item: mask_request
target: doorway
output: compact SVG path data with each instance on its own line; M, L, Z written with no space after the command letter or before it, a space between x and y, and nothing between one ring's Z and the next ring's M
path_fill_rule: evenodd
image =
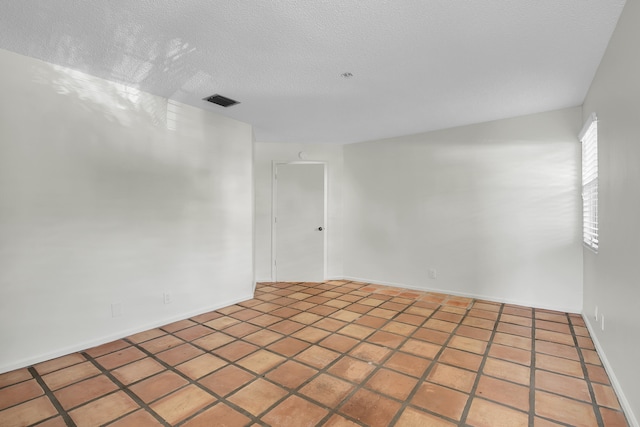
M275 281L301 281L316 282L323 281L326 276L326 164L319 162L302 162L274 163L273 172L272 264L273 277Z

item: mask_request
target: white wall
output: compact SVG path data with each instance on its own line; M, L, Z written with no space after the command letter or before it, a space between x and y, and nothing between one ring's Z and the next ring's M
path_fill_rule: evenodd
M637 306L640 299L639 263L640 259L640 94L640 57L637 52L640 38L640 3L628 0L583 106L584 121L594 111L598 117L599 171L599 249L597 254L584 248L584 313L617 386L631 424L637 426L640 415L640 370L637 365L640 358L640 311ZM605 317L605 330L594 318L596 305Z
M582 305L581 203L579 186L580 168L580 148L577 135L581 126L580 107L429 133L344 146L344 275L349 278L421 289L430 289L527 305L579 312ZM437 269L437 279L429 279L429 268Z
M249 125L82 74L0 50L0 279L0 372L27 365L251 297L252 291L252 131ZM124 316L112 318L111 303L123 303ZM163 304L163 292L172 292L173 303Z
M272 281L271 256L272 180L272 165L274 161L281 162L300 161L298 154L302 151L307 154L307 160L326 162L328 179L327 224L327 258L328 279L342 278L342 195L343 149L342 145L320 144L268 143L255 143L254 148L255 205L255 258L255 276L257 281Z

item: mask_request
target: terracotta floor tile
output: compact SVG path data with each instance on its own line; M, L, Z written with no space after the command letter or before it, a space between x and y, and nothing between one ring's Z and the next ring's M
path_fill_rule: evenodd
M320 342L319 344L324 347L343 353L347 352L357 345L361 341L349 337L337 334L332 334Z
M430 342L441 345L445 343L449 339L450 335L449 333L434 330L426 328L420 328L414 332L412 336L414 338Z
M531 318L533 313L531 308L515 306L505 305L503 309L503 314L507 314L524 317L528 317Z
M454 348L478 354L483 354L485 351L487 346L487 342L471 338L464 337L456 335L452 337L447 346L451 348Z
M214 311L213 312L209 312L198 315L191 318L190 320L192 320L199 323L206 323L206 322L223 316L222 314ZM258 304L262 302L260 301L255 303ZM249 304L249 301L244 302ZM255 300L253 301L257 301L259 300Z
M184 378L173 372L166 371L161 373L140 382L129 387L131 391L135 393L140 399L146 403L149 403L182 387L188 383Z
M69 410L84 403L116 390L118 386L105 376L101 375L84 381L82 381L54 392L55 396L65 410Z
M145 410L141 409L128 415L109 425L109 427L136 427L140 426L149 427L161 427L164 425L159 421L150 413Z
M530 382L530 368L528 367L501 360L487 357L483 371L485 374L502 379L529 386Z
M456 425L443 419L411 407L407 407L402 414L394 426L397 427L422 427L426 426L433 427L456 427Z
M365 425L373 427L386 427L397 413L401 406L401 404L376 393L364 389L360 389L343 405L340 411L346 415L358 420Z
M279 322L270 326L271 330L287 335L295 332L305 327L306 325L295 322L288 320L283 320Z
M580 363L575 361L539 353L537 353L535 357L536 358L535 363L537 368L555 372L580 378L584 378L582 367Z
M266 378L287 388L293 389L297 388L318 372L319 371L294 361L286 361L275 369L270 372L266 375Z
M535 383L536 389L538 389L585 401L586 402L591 403L591 398L587 382L581 379L576 378L541 370L536 370L535 375Z
M536 310L535 314L535 318L538 319L556 322L563 323L569 323L565 314L552 313L544 311Z
M61 357L34 365L34 367L39 374L42 375L64 368L81 363L86 361L86 358L79 353L74 353L69 355Z
M242 321L246 321L256 317L260 316L264 313L263 312L255 310L249 309L243 309L230 314L229 315L229 316Z
M535 391L535 413L540 416L578 427L585 427L596 426L597 422L593 408L590 404L583 403L560 396L540 391Z
M478 328L464 325L458 327L455 334L457 335L484 341L489 341L492 335L492 330L482 329Z
M535 348L536 352L542 353L558 357L561 357L573 360L578 361L580 360L577 349L574 347L551 342L541 341L536 340L535 344Z
M312 343L316 343L331 334L329 331L309 326L298 331L291 335L292 337L306 341Z
M600 366L586 365L588 376L590 381L605 384L610 384L608 376L604 368Z
M592 384L593 390L595 395L596 401L598 405L603 406L617 410L621 410L616 394L612 387L610 386L599 384Z
M359 318L362 314L342 309L330 315L330 317L335 319L344 321L345 322L351 322Z
M373 334L366 339L367 342L379 345L390 348L396 348L401 345L405 338L399 335L383 331L378 331Z
M295 359L319 369L323 369L324 368L340 356L340 353L317 346L314 345L295 356Z
M168 423L174 425L187 418L209 405L215 402L216 398L194 385L189 385L175 392L174 392L149 406Z
M431 383L426 382L421 385L411 401L412 404L452 419L459 420L462 414L469 396L463 393Z
M256 378L256 376L251 374L244 370L232 365L228 365L205 377L199 380L199 383L220 396L225 396L236 390Z
M256 345L261 346L265 346L274 342L278 340L284 336L278 333L274 332L267 329L263 329L258 331L244 337L243 339Z
M259 347L251 344L240 341L235 341L222 347L217 348L211 351L213 353L223 358L231 361L235 361L257 350Z
M34 379L9 386L0 390L0 411L14 405L27 401L44 394L44 392L35 379Z
M281 318L270 314L264 314L260 316L249 320L248 319L248 323L254 324L258 326L266 327L282 320Z
M138 333L127 337L126 339L131 342L137 344L151 340L167 334L168 333L158 328L156 328Z
M476 373L470 371L447 365L436 363L426 379L431 382L442 385L467 393L469 393L473 387L476 377Z
M235 338L225 334L221 332L217 332L192 341L192 344L202 348L208 351L218 348L235 340Z
M223 403L218 403L190 420L183 424L182 427L208 427L215 426L226 427L245 426L249 424L251 420L247 416L236 411Z
M387 323L387 319L366 315L364 315L359 318L352 323L359 325L370 327L376 329L382 326Z
M408 339L400 348L401 351L413 354L420 357L432 359L436 356L441 349L441 346L413 339Z
M38 422L53 416L57 414L57 411L51 402L45 395L41 397L37 398L1 411L0 412L0 419L3 426L23 426L32 425Z
M409 375L420 378L432 362L427 359L421 358L408 354L400 352L395 352L384 364L384 366Z
M501 332L508 334L520 336L527 338L532 338L532 332L531 328L521 326L503 322L499 322L496 331Z
M180 345L184 343L184 341L178 338L171 335L165 335L160 337L159 337L143 343L139 345L149 352L155 354L166 350L173 347ZM116 353L111 354L103 357L107 357L111 356ZM127 349L122 351L127 351Z
M203 351L190 344L186 343L181 345L157 354L156 357L159 359L172 366L174 366L204 353Z
M348 356L344 356L335 363L335 364L328 369L328 372L341 378L357 383L362 382L375 368L375 366L366 362Z
M353 422L339 415L335 414L329 419L327 423L325 423L323 427L360 427L360 425Z
M397 316L394 321L390 321L380 329L387 332L394 333L403 336L408 336L417 330L417 326L397 321Z
M542 329L535 329L535 336L536 340L555 342L556 343L572 346L574 343L573 336L569 334L562 333L550 331Z
M118 391L91 402L69 412L69 414L78 427L92 427L104 424L119 417L140 408L127 394L122 391Z
M86 350L85 353L94 358L128 347L130 344L123 340L119 340L111 342Z
M289 357L291 357L299 353L303 350L309 347L312 344L293 338L287 337L268 346L267 349L283 355Z
M452 333L458 325L454 323L444 321L432 318L428 320L424 323L423 327L439 331L448 333Z
M503 312L500 318L500 322L505 322L527 327L532 327L533 323L532 319L529 317L524 317L513 315L508 314ZM536 326L539 327L538 323L536 323ZM544 322L543 320L539 322Z
M375 330L371 328L365 326L353 324L349 324L338 331L338 333L358 339L363 339L367 337L372 334Z
M499 315L499 313L495 312L478 309L474 307L470 311L469 309L468 316L471 317L480 318L494 321L498 319Z
M74 365L51 373L43 376L42 378L49 388L54 391L61 388L87 378L100 374L100 372L94 365L89 362L85 362L80 364Z
M129 347L122 350L117 351L100 357L95 360L106 369L110 370L124 365L143 358L147 355L135 347Z
M462 323L463 325L491 331L494 329L496 321L492 320L474 317L466 317Z
M128 385L155 374L165 369L163 365L162 365L152 358L145 358L138 361L134 362L112 371L112 374L121 382L126 385Z
M362 314L364 314L374 309L370 306L357 303L355 303L345 307L345 309Z
M206 353L202 355L176 366L175 368L190 378L195 380L201 378L222 367L228 364L227 362L213 355Z
M554 322L537 319L536 322L536 328L539 329L547 330L565 334L572 334L568 324Z
M534 417L534 427L562 427L566 426L564 424L560 424L538 417Z
M315 327L329 331L334 332L338 330L343 327L346 323L342 321L330 318L324 318L314 324Z
M300 389L300 393L318 402L330 407L337 407L342 401L354 388L352 384L327 374L321 374Z
M270 370L276 366L283 363L286 359L278 354L262 349L261 349L242 359L235 363L257 374L262 374Z
M525 411L529 411L529 399L530 391L529 387L518 385L513 383L482 375L479 382L475 394L501 404L509 406Z
M523 337L505 333L498 332L494 334L493 342L530 351L532 347L532 343L530 338Z
M258 379L233 394L227 399L237 405L243 408L255 416L257 416L266 410L280 399L287 395L287 391L262 379Z
M443 311L437 311L434 315L433 313L432 319L436 319L454 323L459 323L462 321L463 317L462 315Z
M236 305L232 305L216 310L216 311L224 315L229 315L236 312L241 311L244 309L242 306Z
M602 366L601 360L600 359L596 351L594 350L585 349L581 349L580 352L582 353L585 363L595 365Z
M529 366L531 365L531 352L524 350L498 344L495 343L491 345L488 355L492 357L505 360L524 365Z
M574 326L574 331L577 336L589 337L590 336L589 332L587 328L582 326Z
M409 395L417 383L417 379L411 377L388 369L379 369L364 386L379 393L401 400L405 400Z
M184 319L184 320L177 321L170 324L165 325L160 328L161 329L167 332L172 333L188 328L197 324L193 321L188 319Z
M67 427L67 424L61 416L60 416L53 418L38 424L36 425L39 427Z
M202 325L196 325L179 331L174 333L174 335L186 341L191 341L216 332L211 329ZM255 326L251 326L255 328Z
M426 318L433 314L434 310L432 309L421 307L414 304L413 306L409 307L405 310L405 313L410 314L421 316Z
M400 312L407 308L409 306L407 305L388 301L380 305L380 308L382 308Z
M302 312L292 317L291 316L290 320L307 325L313 324L314 323L322 319L322 316L307 312Z
M30 372L25 368L20 369L0 374L0 388L4 387L24 381L33 378Z
M491 427L498 426L521 427L528 427L529 423L529 417L527 413L521 412L492 402L481 399L474 399L471 405L466 421L466 423L475 427Z
M204 325L216 330L221 331L240 322L239 320L228 316L224 316L204 323Z
M615 411L607 408L600 408L600 410L603 421L605 427L626 427L629 425L626 420L624 413L619 411Z
M441 354L439 358L439 362L445 363L451 365L475 371L477 371L482 361L482 356L455 349L449 348L445 348Z
M593 342L589 337L578 336L576 337L579 347L588 349L595 350L595 346Z
M357 358L370 362L377 363L381 363L387 356L391 351L391 350L385 347L380 346L363 342L352 350L349 354Z

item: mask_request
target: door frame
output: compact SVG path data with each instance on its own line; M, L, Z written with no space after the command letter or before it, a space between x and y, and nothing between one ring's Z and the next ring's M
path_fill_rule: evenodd
M277 233L276 229L277 207L277 167L280 165L303 164L318 164L323 165L323 188L324 186L323 203L324 207L323 212L323 281L328 279L328 234L327 229L328 197L328 166L327 162L319 161L272 161L272 195L271 234L271 281L277 281L276 251Z

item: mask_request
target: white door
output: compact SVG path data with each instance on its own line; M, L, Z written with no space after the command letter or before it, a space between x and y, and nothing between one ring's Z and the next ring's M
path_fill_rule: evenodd
M275 188L274 237L275 243L274 260L275 281L310 281L315 282L324 280L325 256L325 165L305 163L281 163L275 165Z

